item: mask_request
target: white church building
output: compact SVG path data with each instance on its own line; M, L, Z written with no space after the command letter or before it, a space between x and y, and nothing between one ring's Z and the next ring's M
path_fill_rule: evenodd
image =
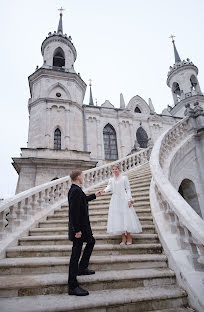
M204 97L199 86L198 69L189 59L181 60L172 37L175 60L167 75L167 85L171 90L173 97L172 105L164 109L161 114L157 114L150 99L146 101L136 94L127 104L121 93L119 109L107 100L99 106L93 103L91 82L89 86L90 99L88 104L83 103L87 85L75 71L74 66L77 54L71 38L63 33L62 16L61 12L57 31L48 34L41 47L44 64L28 77L31 97L28 102L29 120L28 142L27 147L22 148L20 157L13 159L13 165L19 176L15 196L0 202L0 304L2 312L90 311L191 312L204 312L204 137ZM133 234L133 245L120 246L120 237L107 234L108 209L112 194L105 193L89 204L90 221L96 242L89 268L99 271L92 278L84 276L80 283L90 289L89 299L74 300L67 295L67 284L68 258L72 247L68 240L68 212L67 195L72 183L68 172L75 168L82 168L84 177L83 189L85 193L92 193L104 188L112 174L112 164L118 164L129 179L135 210L142 225L142 233Z
M89 169L126 156L133 152L153 145L158 137L183 117L186 104L198 101L204 106L204 97L201 91L197 77L198 69L189 59L181 61L173 40L175 62L168 73L167 84L171 89L173 97L173 105L163 110L162 114L157 114L150 98L148 103L138 95L132 97L128 103L124 102L123 94L120 94L120 108L117 108L107 100L100 106L94 105L90 83L90 99L88 105L83 103L87 85L73 67L77 57L77 52L71 37L63 33L62 14L61 12L58 28L54 33L49 32L41 47L41 51L43 58L43 65L35 70L28 78L31 97L28 102L29 120L28 142L26 147L21 149L21 156L13 159L13 165L19 176L16 191L18 193L40 184L68 175L73 168L79 167L83 170Z

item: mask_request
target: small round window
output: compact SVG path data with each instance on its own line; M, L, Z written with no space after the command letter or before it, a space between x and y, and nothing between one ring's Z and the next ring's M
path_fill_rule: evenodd
M61 93L57 92L59 93L56 93L57 98L58 97L61 97Z

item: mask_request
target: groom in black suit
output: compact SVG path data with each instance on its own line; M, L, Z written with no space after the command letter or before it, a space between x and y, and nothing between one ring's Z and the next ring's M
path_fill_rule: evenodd
M95 242L92 232L89 219L88 206L88 202L92 200L96 199L97 196L101 195L101 191L97 192L96 194L92 194L87 197L80 187L83 183L83 175L81 170L73 170L70 175L73 184L72 184L70 189L68 193L69 213L69 239L73 242L72 253L70 258L69 271L68 286L69 290L68 291L69 295L85 296L89 294L88 292L80 287L77 281L77 275L86 275L95 274L95 271L88 269L89 261ZM80 262L79 261L83 244L83 241L87 243L82 256Z

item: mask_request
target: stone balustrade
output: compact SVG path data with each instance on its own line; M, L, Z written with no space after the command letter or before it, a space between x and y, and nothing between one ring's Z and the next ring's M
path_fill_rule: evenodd
M2 240L11 233L14 233L31 218L39 213L39 216L43 216L39 212L45 211L49 207L67 200L67 194L71 184L71 180L69 176L67 176L45 184L37 186L28 190L18 194L13 197L3 201L0 206L0 240ZM99 167L84 171L84 187L86 191L108 180L112 174L112 165L119 164L124 172L129 171L147 162L150 158L151 148L148 148L141 151L121 159Z
M200 267L201 260L204 256L204 222L182 197L169 181L169 173L163 170L165 163L168 163L168 167L170 170L171 164L168 158L173 155L176 150L176 147L188 137L191 133L192 126L188 117L186 117L161 136L155 144L152 153L150 163L152 174L152 182L160 209L162 210L168 219L172 231L177 234L180 239L180 242L183 247L188 248L191 254L191 259L195 269Z
M191 304L199 311L203 311L204 305L204 301L201 293L203 290L202 282L204 265L204 221L183 198L175 187L171 183L169 179L171 170L176 153L181 150L181 158L183 151L182 147L189 141L195 144L193 138L198 131L194 126L195 120L188 116L179 122L159 137L153 148L150 160L150 166L152 174L152 179L150 189L150 200L153 218L165 252L168 256L169 264L172 269L176 272L178 280L181 286L185 288L189 295ZM179 163L182 165L182 161Z

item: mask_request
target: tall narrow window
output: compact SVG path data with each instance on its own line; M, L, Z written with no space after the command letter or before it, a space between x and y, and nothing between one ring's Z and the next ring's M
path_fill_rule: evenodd
M137 130L136 135L137 140L139 144L140 148L147 148L148 140L148 136L145 130L141 127L140 126Z
M57 128L54 133L54 149L60 150L61 148L61 132L59 128Z
M56 49L54 53L53 60L53 66L60 67L65 66L65 59L64 52L60 47Z
M103 131L104 147L105 155L105 159L108 160L117 160L118 158L117 142L116 133L113 127L109 124L108 124L104 127Z

